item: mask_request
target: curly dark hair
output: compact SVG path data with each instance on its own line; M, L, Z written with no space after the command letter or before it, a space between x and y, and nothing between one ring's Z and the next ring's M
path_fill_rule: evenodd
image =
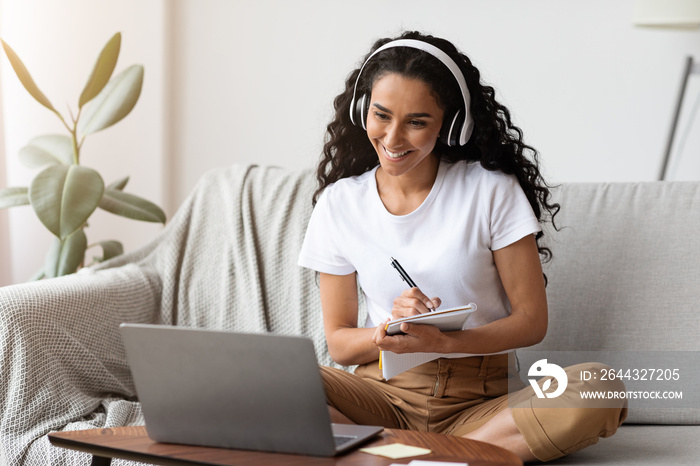
M552 203L550 189L539 170L539 155L534 148L524 143L522 130L513 124L509 110L496 100L494 88L481 82L480 73L467 56L461 53L449 41L417 32L406 32L396 38L386 38L376 41L362 63L377 49L388 42L399 39L414 39L430 43L445 52L457 63L465 78L471 96L470 109L474 122L473 133L465 146L451 147L438 140L434 150L440 159L452 162L463 160L478 161L485 169L515 175L540 223L550 222L554 225L554 217L560 209L559 203ZM351 72L345 83L345 90L334 99L335 116L328 125L322 156L316 174L319 186L313 196L314 205L324 189L330 184L343 178L359 175L372 169L379 163L377 155L363 128L352 123L350 117L350 107L356 81L360 72L359 67ZM448 115L463 107L463 98L455 78L438 59L423 51L407 47L396 47L381 51L365 64L356 94L370 93L373 85L378 79L388 74L395 74L423 81L429 86L438 104ZM551 250L541 244L542 231L536 235L539 252L544 263L552 258Z

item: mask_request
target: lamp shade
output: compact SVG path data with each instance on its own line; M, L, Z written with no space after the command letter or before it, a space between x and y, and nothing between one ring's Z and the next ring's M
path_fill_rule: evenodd
M635 5L634 24L640 26L675 27L695 27L700 26L700 0L637 0Z

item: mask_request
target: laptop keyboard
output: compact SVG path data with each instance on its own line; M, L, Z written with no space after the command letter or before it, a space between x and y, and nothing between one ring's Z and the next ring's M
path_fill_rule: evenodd
M356 436L334 436L335 447L336 446L337 447L341 446L346 443L357 438Z

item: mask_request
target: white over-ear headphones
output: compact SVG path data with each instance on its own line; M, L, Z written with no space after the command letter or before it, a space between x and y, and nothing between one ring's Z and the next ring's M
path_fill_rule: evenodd
M442 62L451 72L459 85L463 99L463 109L458 110L454 115L445 115L439 137L442 142L449 146L464 146L472 134L474 123L470 111L470 94L464 76L459 67L450 56L437 47L424 41L412 39L399 39L385 44L372 53L361 67L355 83L352 100L350 106L350 116L352 123L366 130L366 122L371 96L366 94L357 97L357 87L364 67L375 55L384 50L396 47L406 47L421 50L433 56Z

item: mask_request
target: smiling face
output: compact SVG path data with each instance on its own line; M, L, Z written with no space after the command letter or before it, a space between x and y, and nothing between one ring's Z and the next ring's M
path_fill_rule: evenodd
M442 124L444 113L427 84L420 80L409 78L396 74L389 74L376 80L372 88L370 106L367 118L367 134L378 155L381 167L387 174L394 176L404 175L421 166L434 166L435 156L433 152Z

